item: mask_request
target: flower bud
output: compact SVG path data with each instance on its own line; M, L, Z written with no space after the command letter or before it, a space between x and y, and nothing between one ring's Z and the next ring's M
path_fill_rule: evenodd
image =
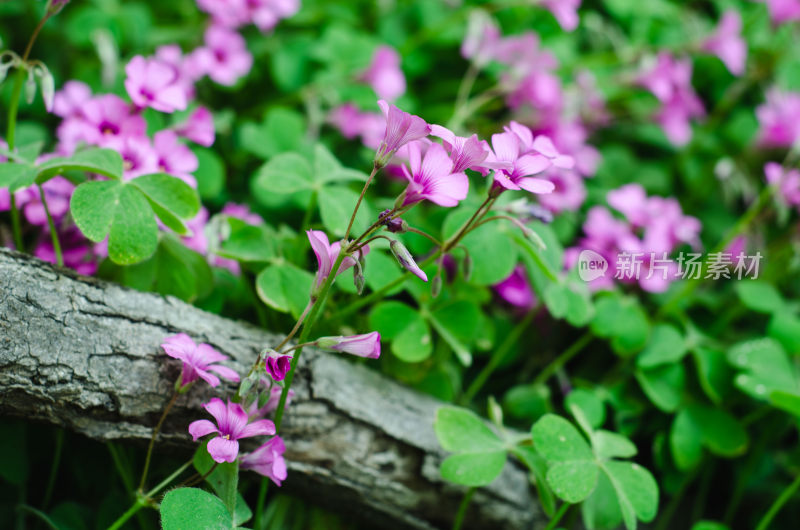
M55 86L53 77L47 67L42 64L36 66L34 70L36 76L39 80L39 84L43 100L47 111L51 113L54 102Z
M25 84L25 96L27 104L32 104L35 98L37 85L34 76L33 69L28 68L28 77Z
M361 295L363 291L365 284L365 278L363 272L361 261L357 261L353 269L354 284L357 290L357 294Z
M391 220L386 223L387 230L392 233L404 233L408 231L408 224L404 219L396 218Z
M488 400L488 415L490 419L493 423L499 427L503 427L503 412L502 408L493 396L490 396Z
M443 283L441 275L437 274L433 279L431 285L431 296L434 298L438 297L441 291L442 287L442 283Z
M377 331L368 334L349 336L343 336L323 337L316 340L316 344L321 348L348 353L361 357L370 358L379 358L380 354L380 335Z
M473 262L469 253L464 256L462 265L463 269L462 270L464 278L467 282L470 280L474 267Z
M6 77L9 70L18 63L18 58L13 52L7 51L0 54L0 85L4 81Z
M267 350L264 362L266 371L274 381L280 381L285 378L291 367L292 356L280 354L279 352L269 349L271 350Z
M392 253L402 267L415 275L424 281L428 281L427 276L418 266L409 252L401 242L393 239L390 244L390 248Z

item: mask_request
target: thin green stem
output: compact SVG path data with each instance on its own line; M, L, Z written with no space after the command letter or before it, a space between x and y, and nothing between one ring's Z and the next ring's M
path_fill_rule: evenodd
M791 498L800 487L800 473L795 479L781 494L771 506L767 512L762 518L756 528L756 530L767 530L776 515Z
M452 530L460 530L462 526L468 507L475 492L477 488L475 487L470 487L465 494L460 504L453 523Z
M120 528L132 517L142 508L146 506L144 500L138 498L131 507L113 523L108 528L108 530L116 530Z
M263 508L266 501L267 492L268 492L269 481L266 477L262 477L258 495L253 525L254 530L258 530L262 527L261 523L263 516L264 509Z
M409 227L406 231L420 235L428 239L437 246L441 246L443 244L439 240L427 233L421 230L411 227Z
M568 503L563 503L545 528L545 530L554 530L563 517L564 517L572 505Z
M150 499L156 495L173 481L190 466L193 464L192 459L184 464L174 472L152 489L143 495L146 499Z
M49 475L41 507L44 510L46 510L52 498L53 491L59 467L63 449L64 435L64 428L58 428L56 432L55 441L55 447L53 451L53 458Z
M122 461L122 457L115 445L111 442L107 442L107 446L112 457L112 460L126 490L133 496L135 496L135 492L133 488L133 480L127 468Z
M56 258L57 266L64 266L60 242L56 228L46 200L45 193L41 184L37 184L41 198L42 204L45 211L51 236L51 239Z
M592 341L593 337L592 332L586 332L579 338L566 350L547 365L534 380L534 385L540 385L546 382L557 370L565 365L575 356L579 353Z
M165 408L161 416L152 433L147 452L144 466L140 480L138 490L141 492L144 488L151 461L154 445L158 434L167 416L177 400L179 393L175 391L165 407Z
M470 64L462 79L458 89L454 110L454 116L460 115L462 107L466 104L468 98L480 71L474 62L470 62Z
M318 191L314 190L311 195L310 199L303 217L301 227L304 230L310 228L310 225L313 214L316 210L316 205L318 197Z
M303 312L298 319L293 328L290 332L275 349L276 351L280 351L295 335L300 328L312 307L314 303L313 299L309 301L309 302Z
M309 341L311 342L300 343L279 353L284 354L284 355L296 350L309 346L315 345L318 343L315 341Z
M371 172L360 194L356 204L353 211L343 238L346 242L349 236L358 211L361 203L366 193L378 170L377 164L374 164ZM339 270L335 268L333 271ZM342 255L341 251L339 255Z
M462 404L467 404L471 402L498 366L500 366L513 346L517 341L521 335L528 327L538 311L531 309L525 316L513 329L506 337L504 341L496 351L492 355L489 361L468 388L461 399Z

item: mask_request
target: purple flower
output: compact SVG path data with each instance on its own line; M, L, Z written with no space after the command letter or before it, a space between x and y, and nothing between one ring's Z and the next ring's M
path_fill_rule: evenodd
M431 125L431 135L435 136L443 140L443 144L449 154L453 164L452 173L460 173L467 169L471 169L480 170L485 168L484 162L488 156L490 151L487 143L480 141L475 133L470 138L456 136L453 132L439 125Z
M171 113L177 110L184 110L188 104L185 91L179 82L178 71L172 66L155 58L147 59L141 56L135 56L125 67L126 74L125 87L132 101L140 108L149 107L162 112Z
M391 158L395 151L410 142L424 138L430 133L430 126L421 118L405 112L383 100L379 100L378 103L386 119L386 125L383 139L376 155L376 164L382 168Z
M765 165L764 170L767 182L772 185L777 186L784 201L789 205L796 206L800 212L800 170L794 169L785 170L781 164L774 162L770 162Z
M80 274L89 276L95 274L97 270L97 260L91 246L76 227L72 227L64 231L59 231L59 237L64 265L75 270ZM50 237L44 235L32 253L38 258L53 264L57 263L56 255Z
M115 95L105 94L91 99L82 106L81 112L65 119L58 128L59 152L72 153L82 143L104 147L108 147L108 144L121 138L131 136L137 137L144 136L147 125L142 116L135 112L131 105Z
M261 435L274 435L276 431L274 422L264 419L248 423L249 417L242 407L237 403L228 402L226 406L220 398L213 398L207 403L202 406L216 419L216 425L210 421L205 419L192 422L187 429L195 441L199 438L212 433L219 434L208 442L207 449L213 460L218 463L229 462L234 462L238 456L240 439Z
M169 356L181 360L183 364L181 376L181 387L189 384L201 378L214 388L220 384L219 378L208 372L214 372L225 379L235 382L239 382L239 376L235 371L227 367L215 364L229 358L215 350L208 344L196 344L187 334L182 333L165 338L161 346Z
M77 81L69 81L64 84L63 88L55 93L54 100L53 113L64 119L73 115L82 115L83 106L90 100L92 96L91 89L84 83Z
M661 102L662 106L656 117L667 137L673 145L680 146L685 145L691 138L690 118L704 116L704 108L702 103L691 85L692 67L690 60L675 60L669 53L663 52L658 55L657 63L639 76L638 83L649 89Z
M728 10L723 15L715 32L702 43L702 49L718 56L732 74L738 76L744 74L747 56L747 44L741 36L742 23L740 14L734 10Z
M307 235L318 262L318 267L315 284L316 288L320 288L323 285L330 274L341 249L341 243L337 241L331 245L327 236L323 231L307 230ZM356 260L351 256L346 256L342 261L336 274L337 276L351 267L355 266ZM369 251L369 246L364 246L361 250L362 255L366 255Z
M292 356L288 355L283 355L271 349L264 360L266 371L274 381L280 381L284 380L291 367Z
M468 177L462 172L454 172L453 163L442 146L438 144L432 144L422 158L420 146L418 142L407 143L410 162L410 168L403 166L404 174L409 183L404 194L403 206L416 203L426 199L439 205L449 207L455 206L467 196L469 184Z
M371 64L365 72L361 75L361 79L369 83L379 98L384 100L393 101L406 92L406 81L400 66L401 57L394 48L385 45L377 48L373 56Z
M579 174L572 170L553 168L543 173L542 178L554 184L554 188L552 193L539 195L538 198L540 204L549 211L553 213L559 213L565 211L577 211L583 204L586 198L587 193L583 178Z
M129 180L137 177L143 175L157 172L159 167L159 157L147 136L128 136L112 138L105 142L105 147L109 147L117 150L122 157L124 164L124 172L123 176L124 180Z
M157 159L158 170L162 171L179 178L195 189L197 185L196 178L192 175L198 168L198 160L196 156L189 148L178 141L178 137L176 133L170 130L162 130L155 134L154 139L154 148Z
M228 202L222 208L221 213L237 219L239 219L251 225L255 226L265 223L261 216L251 211L248 205L244 204L240 204L232 202Z
M390 247L392 253L402 267L426 282L428 281L427 275L420 268L404 245L397 240L391 240Z
M800 138L800 93L794 92L783 92L776 88L771 88L766 95L766 103L756 108L756 113L760 125L759 138L759 144L769 147L789 147Z
M544 0L542 5L554 15L562 29L566 31L572 31L577 28L579 21L577 10L581 3L581 0Z
M207 108L203 107L199 107L193 111L185 122L179 125L174 129L177 134L195 143L209 148L215 142L215 129L213 120L213 116Z
M533 193L551 193L555 187L551 182L538 178L533 178L532 175L541 173L552 165L550 159L541 154L521 154L521 138L512 131L492 135L492 145L494 152L490 156L490 162L502 162L508 164L509 169L494 171L494 185L505 189L516 190L524 189Z
M493 286L495 290L505 301L514 306L528 310L532 309L536 303L536 298L531 287L524 266L518 265L508 278Z
M194 58L204 69L212 80L222 85L231 86L251 70L253 62L253 57L247 49L245 40L240 34L220 25L211 25L204 34L205 47L196 49L192 54Z
M285 452L285 445L280 436L275 436L251 453L243 454L240 460L240 468L252 470L262 475L271 479L277 486L281 486L282 481L287 478L287 468L283 455Z
M376 359L380 357L380 334L377 332L372 332L367 334L350 336L323 337L315 341L319 347L336 351L347 353L361 357Z
M782 23L800 20L800 0L765 0L771 21L776 25Z

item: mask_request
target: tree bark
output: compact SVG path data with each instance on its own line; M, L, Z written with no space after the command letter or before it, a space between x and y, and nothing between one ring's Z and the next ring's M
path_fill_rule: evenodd
M180 363L167 357L159 347L164 337L183 331L197 341L210 344L233 360L227 364L243 374L263 347L279 343L279 337L245 323L232 321L200 310L174 298L139 292L79 275L16 252L0 249L0 414L19 416L59 425L98 440L147 441L180 371ZM444 483L437 468L445 455L439 447L432 428L435 411L443 403L402 386L361 365L336 355L308 349L303 355L293 387L297 394L286 415L282 434L286 441L289 472L286 489L312 502L342 513L370 527L410 529L449 528L465 489ZM542 518L530 490L526 471L509 460L500 478L475 493L466 520L465 528L518 529L539 526ZM158 443L175 445L188 452L196 446L187 432L188 422L207 416L198 406L213 395L231 395L232 386L211 389L198 386L180 398L164 426Z

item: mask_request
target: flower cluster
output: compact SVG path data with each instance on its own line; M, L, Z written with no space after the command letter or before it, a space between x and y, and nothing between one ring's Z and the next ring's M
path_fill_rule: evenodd
M583 227L585 236L578 242L578 246L569 249L565 255L566 266L570 268L576 264L579 251L587 249L597 252L609 263L609 268L613 270L620 254L643 253L646 258L655 254L666 257L682 244L689 244L696 248L700 246L699 236L701 225L698 219L685 215L676 199L647 195L643 187L637 184L629 184L608 193L607 198L608 204L623 215L624 219L617 218L604 206L596 206L590 209ZM642 274L639 280L640 288L650 292L662 292L667 289L671 280L675 277L674 273L665 276ZM593 289L609 288L614 280L607 274L589 283ZM646 259L642 265L642 271L646 273L650 264Z
M758 141L760 145L772 148L790 147L796 142L800 141L800 93L783 91L777 88L773 88L766 92L766 102L755 110L760 126Z
M688 59L677 59L667 52L660 52L654 64L646 65L638 78L638 83L649 90L661 102L661 107L656 116L656 120L660 125L670 142L677 146L683 146L690 141L692 134L690 119L706 115L704 106L691 85L692 69L692 62Z

